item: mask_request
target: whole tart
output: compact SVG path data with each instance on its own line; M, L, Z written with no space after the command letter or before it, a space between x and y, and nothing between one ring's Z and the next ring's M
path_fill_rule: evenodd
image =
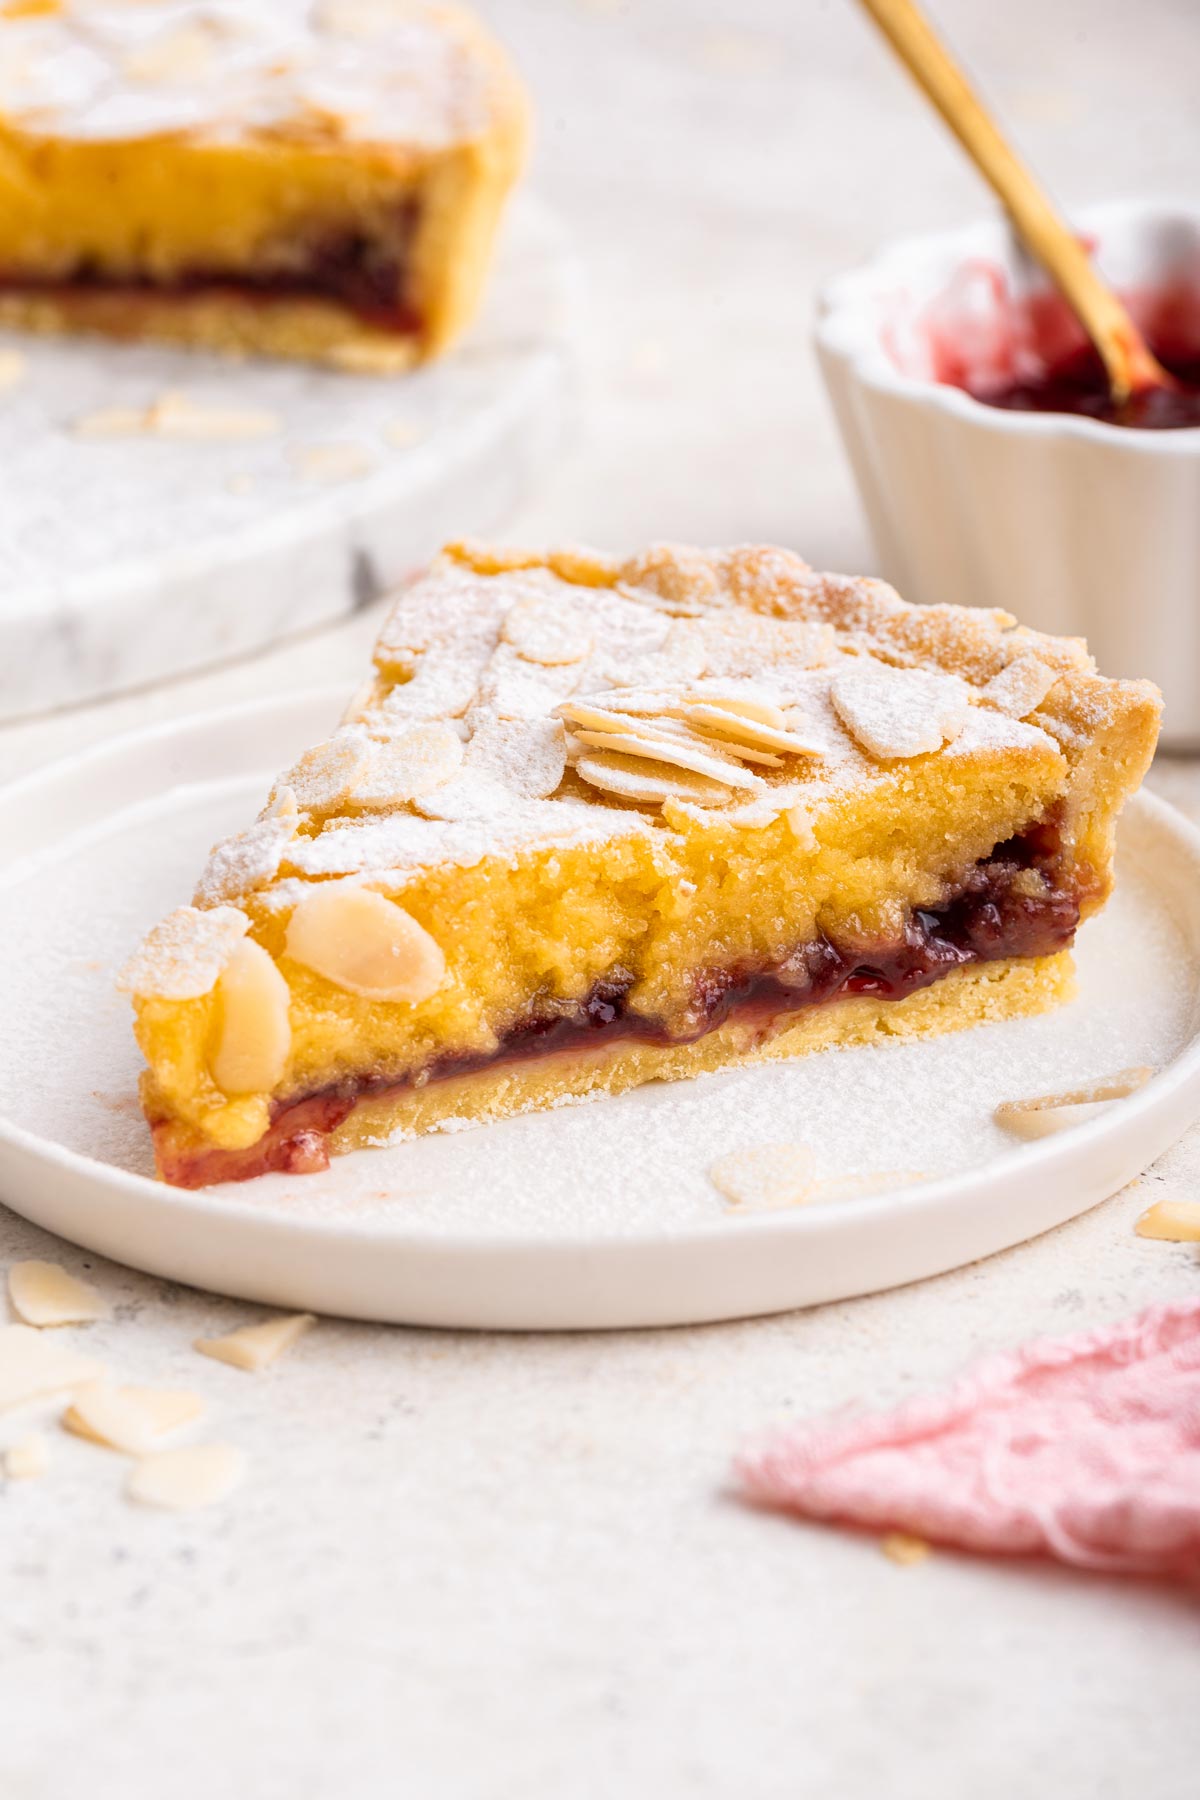
M580 549L534 554L453 545L396 603L377 642L372 676L334 732L281 775L258 820L214 850L193 899L151 932L125 972L148 1065L142 1093L162 1177L183 1186L324 1167L331 1152L825 1047L941 1032L1045 1010L1071 996L1073 934L1110 892L1115 819L1152 757L1161 705L1152 685L1100 677L1081 643L1030 633L1005 613L907 606L882 582L817 573L791 552L762 546L715 552L661 545L623 562Z
M480 292L501 207L522 163L528 123L523 92L502 51L467 10L411 0L53 0L0 2L0 323L45 332L78 331L312 360L354 370L395 371L443 348L470 318Z

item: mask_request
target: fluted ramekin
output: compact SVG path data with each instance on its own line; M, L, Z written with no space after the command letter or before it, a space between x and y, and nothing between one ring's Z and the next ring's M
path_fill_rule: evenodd
M832 281L821 296L816 339L820 362L873 534L881 572L911 601L1006 607L1028 624L1053 633L1086 637L1104 673L1155 679L1165 695L1164 741L1176 748L1200 748L1200 430L1132 430L1073 415L1021 413L983 404L943 378L956 359L973 378L1019 374L1032 330L1053 335L1061 355L1074 328L1002 222L897 242L864 266ZM1153 337L1169 306L1174 333L1193 333L1200 353L1200 207L1130 201L1098 207L1079 215L1103 270Z

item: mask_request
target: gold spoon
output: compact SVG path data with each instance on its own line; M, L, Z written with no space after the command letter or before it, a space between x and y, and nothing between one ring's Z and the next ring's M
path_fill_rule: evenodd
M1026 246L1051 277L1103 360L1113 400L1119 406L1151 387L1173 388L1174 380L1154 356L1123 304L1100 277L1081 242L1072 232L1027 167L1021 162L914 0L860 0L909 71L941 115L1000 200Z

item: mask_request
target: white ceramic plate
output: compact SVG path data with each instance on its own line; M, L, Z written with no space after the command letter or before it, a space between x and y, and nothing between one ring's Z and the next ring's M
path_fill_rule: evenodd
M552 215L523 195L508 216L481 316L449 357L400 378L356 377L285 362L229 360L167 347L3 334L0 347L18 349L26 366L0 407L4 557L0 593L0 720L125 689L253 651L355 609L398 581L449 537L485 533L503 522L563 440L574 267ZM142 409L171 391L182 391L201 409L264 415L275 427L259 438L182 441L151 435L80 436L79 423L114 409Z
M924 1042L825 1053L344 1157L321 1176L283 1176L191 1194L156 1184L134 1090L139 1064L125 1000L113 994L112 973L148 924L187 897L207 847L258 809L271 774L337 718L342 697L325 692L214 714L121 738L0 792L0 839L18 859L0 879L5 1034L0 1066L0 1194L20 1214L90 1249L163 1276L258 1301L379 1320L450 1326L536 1329L663 1325L778 1311L910 1282L1010 1246L1072 1217L1115 1191L1179 1137L1200 1107L1200 835L1164 804L1143 795L1122 822L1119 890L1105 913L1080 933L1081 998L1058 1013ZM715 1157L738 1146L786 1139L813 1143L824 1175L915 1168L932 1179L888 1194L773 1213L731 1214L705 1175ZM1162 1073L1095 1122L1039 1144L1016 1146L991 1123L993 1105L1149 1061Z

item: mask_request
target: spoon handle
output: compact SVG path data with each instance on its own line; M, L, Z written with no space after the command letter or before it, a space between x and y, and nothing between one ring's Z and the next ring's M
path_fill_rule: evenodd
M914 0L859 0L1003 204L1024 243L1054 281L1103 360L1114 400L1119 404L1149 386L1171 385L1172 379L1154 357L1123 304L1099 276L1086 251L1004 136Z

